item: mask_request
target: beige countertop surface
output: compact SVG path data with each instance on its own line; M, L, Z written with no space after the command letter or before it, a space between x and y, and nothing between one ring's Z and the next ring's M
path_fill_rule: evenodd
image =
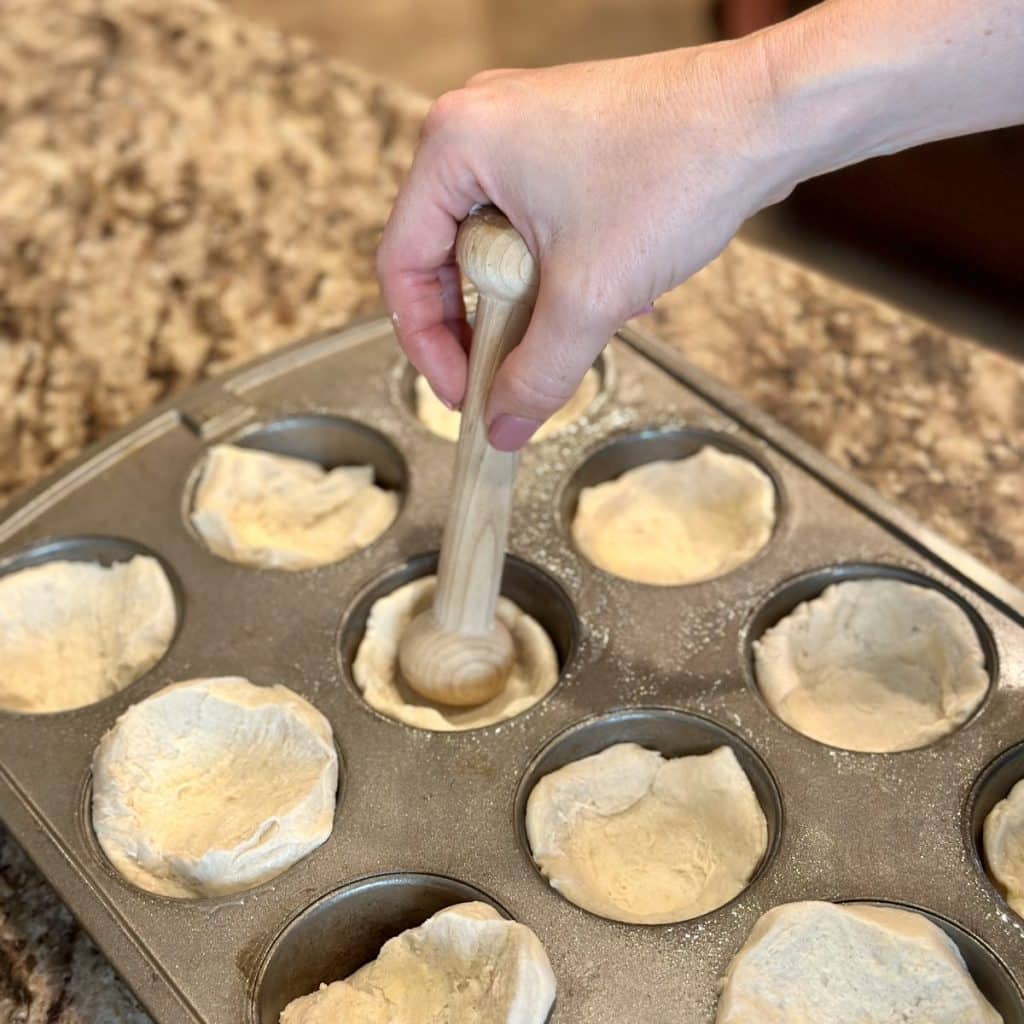
M6 0L0 7L0 311L0 500L14 495L82 448L174 391L316 330L334 326L379 307L372 263L377 239L412 153L425 99L316 54L309 45L244 22L204 0ZM661 301L647 324L686 355L927 525L1018 585L1024 577L1024 366L737 241L715 263ZM13 841L0 841L0 1019L20 1022L133 1022L147 1019Z

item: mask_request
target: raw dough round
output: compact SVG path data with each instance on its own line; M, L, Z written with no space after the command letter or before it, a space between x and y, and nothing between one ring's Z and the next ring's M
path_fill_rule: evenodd
M614 480L581 490L572 528L573 539L582 553L595 565L615 575L638 582L661 585L689 584L721 576L752 558L769 540L775 523L775 491L771 479L750 460L706 446L693 456L678 460L663 460L640 465Z
M108 567L86 562L51 561L0 577L0 708L19 712L48 713L89 705L122 690L152 668L166 652L173 638L177 617L174 594L160 563L152 557L139 555Z
M515 663L503 690L496 698L476 707L458 708L432 704L413 692L400 678L397 663L397 649L404 629L415 616L430 606L436 586L436 576L414 580L377 601L370 610L365 630L353 664L353 676L367 703L383 714L417 728L445 731L458 731L490 725L516 716L542 699L556 684L559 672L558 658L551 640L541 625L504 597L499 598L496 614L511 634L515 648Z
M231 445L216 445L208 451L195 493L191 515L192 524L212 552L227 560L253 567L298 571L333 563L372 543L393 523L398 511L398 495L375 485L373 466L344 466L328 471L315 462Z
M1012 788L1007 797L995 806L985 820L983 832L984 853L991 875L1004 893L1010 906L1024 918L1024 778Z
M93 759L93 827L100 845L116 869L136 886L161 895L192 898L230 894L271 879L321 845L332 831L338 780L338 760L329 723L311 704L283 686L257 686L238 676L192 680L169 686L127 710L101 740Z
M293 1000L281 1013L280 1024L426 1024L545 1024L555 997L555 979L543 946L529 927L503 918L491 907L478 901L445 908L417 928L406 931L385 943L378 956L347 979L323 986L315 993Z
M450 441L457 441L461 422L461 413L456 410L450 410L437 398L424 376L417 375L414 382L415 401L417 417L432 433ZM591 368L586 373L577 390L565 405L544 423L533 436L531 443L543 440L566 429L583 416L600 391L600 377L596 369Z
M717 1024L948 1024L1001 1024L1002 1020L975 985L955 944L927 918L911 911L863 905L842 906L821 902L800 902L777 907L762 916L728 969L716 1019Z
M767 822L750 783L731 748L723 746L708 754L667 759L634 743L622 743L568 765L542 778L530 793L525 817L533 858L554 888L576 905L608 919L638 924L665 924L694 918L722 906L744 889L768 848Z
M894 752L923 746L957 729L983 702L989 683L983 650L971 621L957 605L933 589L890 579L851 580L829 586L819 597L800 605L765 634L754 646L757 681L769 705L784 722L815 740L846 749L865 752Z

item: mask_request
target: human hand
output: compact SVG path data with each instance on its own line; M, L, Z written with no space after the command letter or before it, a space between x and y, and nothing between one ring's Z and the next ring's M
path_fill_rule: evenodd
M598 354L621 323L714 258L750 214L787 193L794 183L780 160L771 109L771 90L755 37L746 40L632 58L526 71L494 71L473 77L465 88L442 96L428 114L418 154L385 231L377 260L381 282L404 351L446 404L458 407L465 389L467 329L453 247L458 225L476 204L492 203L506 214L540 264L541 285L529 331L495 378L487 413L491 443L505 451L521 447L544 420L567 401Z
M495 380L487 413L491 444L508 451L522 446L543 420L569 399L590 363L622 322L715 257L748 215L786 195L798 181L854 162L932 140L1024 122L1022 0L824 0L798 16L739 40L639 57L527 71L487 72L438 100L428 116L414 165L396 203L379 250L378 271L402 347L445 403L458 406L465 388L467 330L454 254L456 227L475 204L491 202L504 211L540 264L541 286L530 328Z

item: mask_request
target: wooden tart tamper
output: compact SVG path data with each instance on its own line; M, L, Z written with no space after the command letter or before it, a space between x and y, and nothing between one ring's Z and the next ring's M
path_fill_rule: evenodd
M537 266L520 235L497 209L486 208L472 214L461 224L456 241L457 263L479 293L456 456L452 497L441 547L437 586L432 607L414 618L401 637L398 656L402 677L413 690L432 701L453 706L477 706L497 696L506 682L514 657L512 637L495 615L501 581L518 453L499 452L488 443L485 411L494 376L507 354L522 340L531 317L538 284Z

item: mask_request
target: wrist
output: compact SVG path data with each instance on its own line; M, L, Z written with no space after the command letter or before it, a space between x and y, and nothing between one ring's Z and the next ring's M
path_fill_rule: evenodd
M755 211L785 199L801 181L820 173L829 159L828 150L835 146L836 138L825 125L826 113L821 102L812 98L800 74L801 64L795 39L782 32L782 24L724 44L730 50L723 50L724 65L730 76L730 90L738 109L745 114L744 132L749 163L759 187Z
M683 123L702 118L708 123L708 134L723 154L728 153L733 173L732 185L735 197L741 201L743 219L784 198L800 180L800 164L787 137L786 98L780 91L761 32L745 37L663 54L675 62L671 69L684 105L676 115ZM683 143L689 147L693 140L688 133ZM695 107L695 97L702 98Z
M759 48L768 84L777 132L776 158L794 187L802 181L885 151L878 130L883 125L885 68L867 66L854 51L854 41L842 33L842 24L830 24L819 10L777 24L747 39L752 47Z
M761 51L778 129L778 158L793 179L793 184L856 162L948 136L1013 122L1020 106L1006 100L1013 87L997 51L984 61L996 31L986 22L985 5L972 0L939 0L932 4L893 5L889 0L831 0L743 40ZM973 47L980 59L967 76L964 70Z

